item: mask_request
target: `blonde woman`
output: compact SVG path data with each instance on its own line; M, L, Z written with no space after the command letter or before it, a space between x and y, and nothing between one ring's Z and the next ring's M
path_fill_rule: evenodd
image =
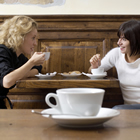
M16 81L22 79L22 78L31 77L40 72L41 72L42 66L41 66L45 60L45 54L44 54L40 52L35 52L29 60L23 55L25 54L29 54L33 53L34 49L34 48L37 44L37 24L32 18L25 16L14 16L13 18L9 19L6 20L0 27L0 108L6 108L5 104L3 100L3 99L8 97L5 95L7 95L10 89L14 87L16 83Z

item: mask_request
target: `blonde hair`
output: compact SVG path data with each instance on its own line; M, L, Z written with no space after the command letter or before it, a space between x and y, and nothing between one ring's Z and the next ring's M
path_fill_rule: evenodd
M9 48L11 48L14 50L12 51L17 51L19 47L20 47L23 42L25 35L31 31L32 31L32 29L36 28L37 30L37 24L32 18L25 16L14 16L13 18L5 20L3 24L1 25L0 26L0 44L3 44Z

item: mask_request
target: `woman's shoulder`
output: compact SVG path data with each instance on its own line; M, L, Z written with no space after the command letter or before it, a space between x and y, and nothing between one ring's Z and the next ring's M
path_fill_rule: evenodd
M10 51L10 49L3 44L0 44L0 51Z
M119 47L115 47L117 48L113 48L106 54L105 58L108 60L114 62L112 63L116 63L121 57L122 59L121 55L122 55L120 51Z
M112 48L111 51L114 53L119 53L120 51L119 47L114 47L116 48Z
M0 44L0 49L4 48L3 49L5 48L6 50L7 48L4 44Z
M9 52L9 47L8 49L5 45L1 44L0 45L0 53L4 54L3 53L5 54L5 53Z
M109 55L111 55L115 57L119 57L121 54L120 49L121 48L118 47L114 48L109 51Z
M11 56L15 56L15 52L11 49L2 44L0 44L0 52L1 56L5 56L3 55L10 57Z

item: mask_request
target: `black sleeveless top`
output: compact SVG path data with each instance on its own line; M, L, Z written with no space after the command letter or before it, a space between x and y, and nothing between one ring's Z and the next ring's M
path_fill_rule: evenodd
M4 88L3 85L3 77L14 70L20 67L28 61L28 59L29 58L25 57L22 53L18 58L15 52L11 49L7 48L5 45L1 44L0 45L0 96L1 96L0 98L2 98L8 94L9 90L10 89L14 87L16 85L11 86L13 87L8 88ZM41 65L39 66L35 66L31 69L37 69L39 72L40 74L41 72L42 67Z

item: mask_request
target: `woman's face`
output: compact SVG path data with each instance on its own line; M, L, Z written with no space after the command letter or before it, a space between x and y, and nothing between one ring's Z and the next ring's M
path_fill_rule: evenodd
M117 43L119 45L120 49L123 54L127 54L130 55L131 53L130 47L130 43L129 40L127 40L123 35L121 36L120 37Z
M32 31L25 35L23 43L21 47L21 53L30 54L34 51L34 49L37 44L37 29L34 28Z

